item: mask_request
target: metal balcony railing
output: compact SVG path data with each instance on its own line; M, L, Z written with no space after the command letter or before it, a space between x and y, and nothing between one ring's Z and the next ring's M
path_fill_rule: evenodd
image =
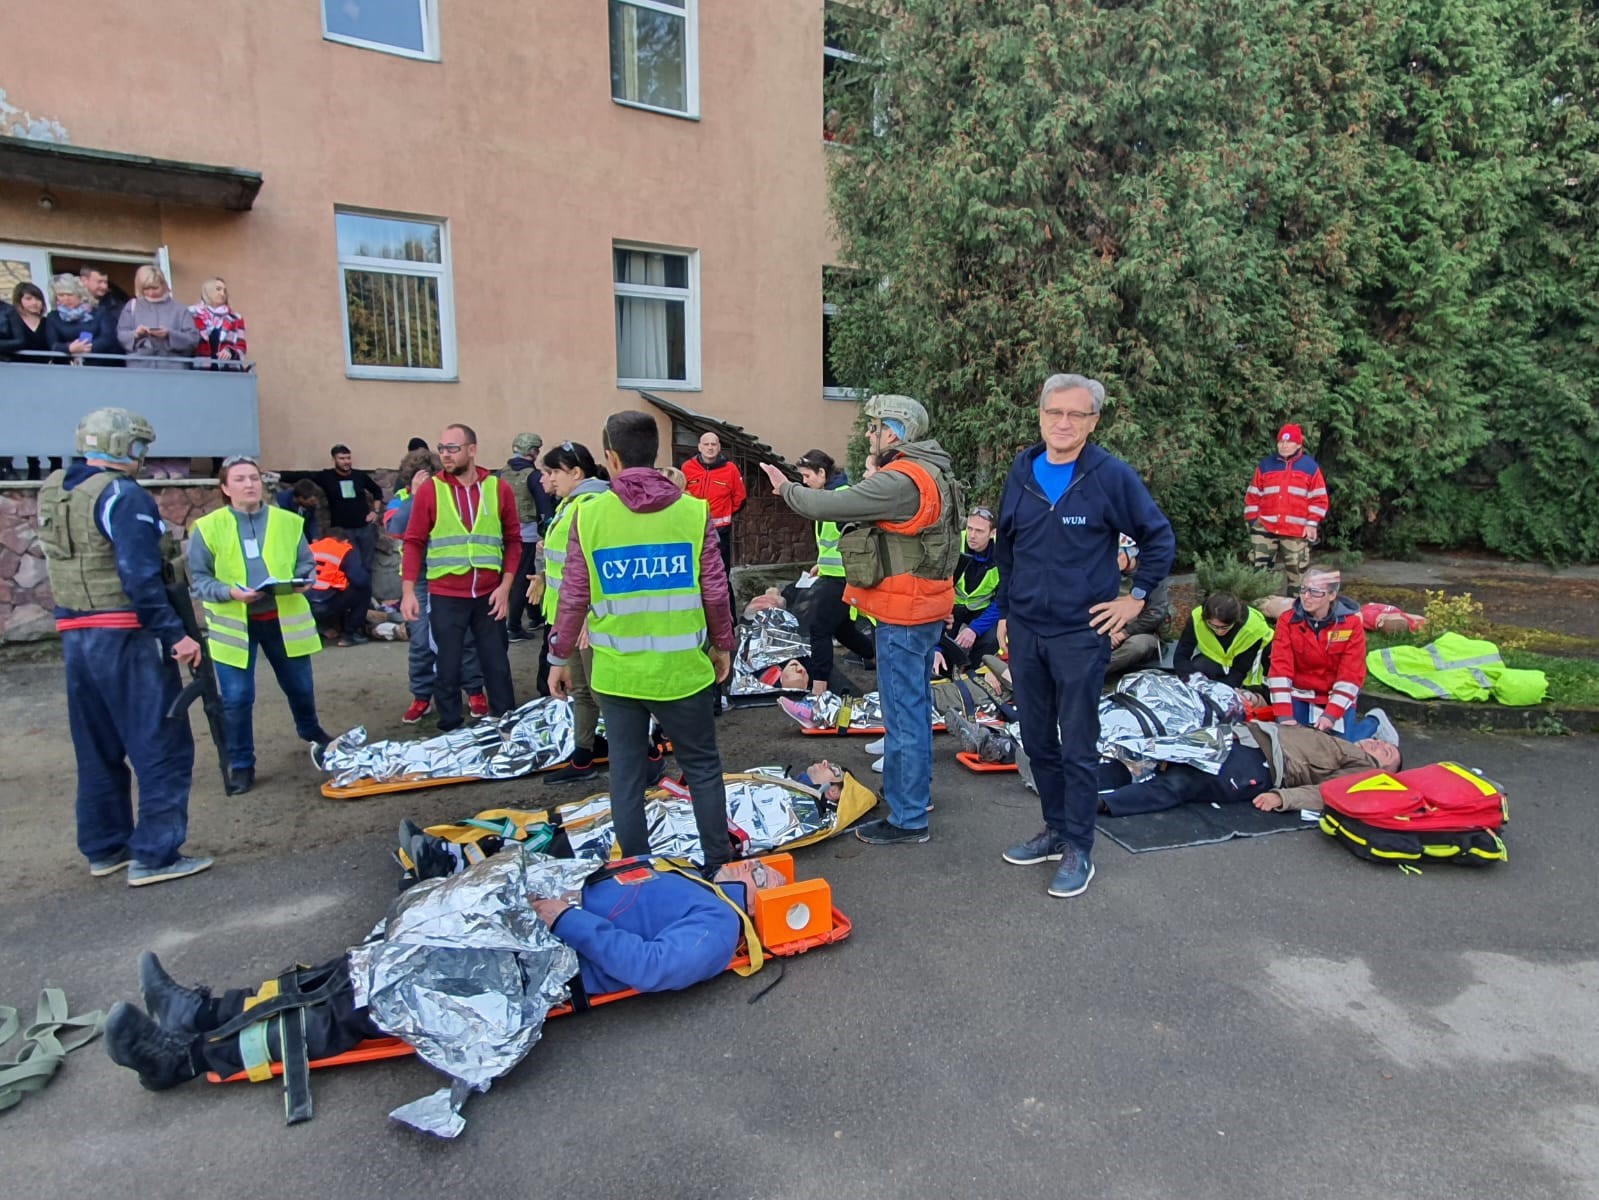
M153 456L172 458L259 454L260 442L257 377L247 359L242 370L196 369L189 359L162 359L162 366L97 366L19 361L0 363L0 456L72 456L77 423L85 413L101 407L124 407L147 418L157 433ZM126 356L95 354L94 359L109 360Z

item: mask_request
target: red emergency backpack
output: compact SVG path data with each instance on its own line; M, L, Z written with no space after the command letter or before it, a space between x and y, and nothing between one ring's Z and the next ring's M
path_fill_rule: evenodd
M1358 856L1414 869L1412 864L1426 860L1440 860L1467 866L1507 861L1507 851L1497 832L1508 819L1507 799L1501 787L1455 762L1440 762L1392 774L1380 771L1337 778L1321 785L1324 810L1318 827Z

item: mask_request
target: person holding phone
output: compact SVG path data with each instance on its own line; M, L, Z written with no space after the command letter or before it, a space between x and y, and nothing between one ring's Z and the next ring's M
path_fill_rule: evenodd
M209 642L223 704L231 771L230 795L244 794L253 787L256 763L253 738L254 670L257 648L266 656L287 699L300 739L321 746L332 738L320 725L315 703L311 657L322 648L310 602L304 594L315 580L314 558L305 537L301 518L275 505L264 504L260 469L254 458L240 455L224 459L218 484L229 504L198 519L192 527L188 553L191 587L206 609Z
M199 332L187 309L171 295L167 280L159 268L152 264L145 264L135 274L135 297L124 306L117 324L117 336L123 350L130 356L129 365L137 367L178 367L188 365L180 360L191 359L199 339Z

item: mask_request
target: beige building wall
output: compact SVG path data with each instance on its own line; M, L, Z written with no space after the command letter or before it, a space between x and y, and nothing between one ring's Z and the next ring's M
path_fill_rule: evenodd
M120 0L75 18L70 71L58 21L9 21L0 48L0 83L11 105L62 123L73 145L259 170L265 181L252 212L229 213L57 190L54 210L40 209L37 187L0 183L0 241L138 253L168 246L179 300L194 302L205 276L224 275L259 365L263 455L272 466L321 465L331 440L351 442L362 465L391 465L414 433L433 440L447 420L475 424L487 459L497 462L520 429L597 444L601 418L616 407L647 406L616 386L613 239L694 249L700 253L701 390L669 394L687 407L735 421L792 458L814 443L841 455L857 407L821 398L821 267L831 261L821 111L822 0L700 0L698 121L633 109L611 100L607 6L602 0L441 0L439 62L421 61L324 40L319 0L276 0L211 8L201 20ZM335 205L447 218L453 270L458 382L397 382L346 378L334 220Z

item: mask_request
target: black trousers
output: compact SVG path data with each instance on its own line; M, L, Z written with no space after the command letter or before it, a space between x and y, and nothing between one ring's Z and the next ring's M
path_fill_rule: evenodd
M527 599L528 578L536 573L537 543L524 541L515 581L510 592L507 622L508 629L515 631L524 629L524 614L531 610L532 616L531 624L535 629L543 623L541 613L537 608L529 605Z
M349 1051L364 1040L388 1036L372 1024L366 1008L356 1008L347 960L344 956L302 974L302 988L331 983L332 993L326 1001L305 1008L309 1057L313 1060ZM196 1022L204 1030L219 1028L244 1012L244 1003L258 988L231 989L202 1006ZM236 1035L213 1043L202 1036L199 1045L200 1066L226 1077L244 1069ZM276 1020L268 1024L268 1048L273 1061L281 1061L282 1053Z
M505 623L490 616L488 595L469 598L445 596L430 591L429 601L431 630L436 650L436 670L434 698L437 709L439 730L445 733L463 724L461 694L462 657L466 633L470 629L476 645L491 713L498 716L516 707Z
M690 791L705 866L712 869L732 859L723 773L716 737L717 687L713 685L679 700L663 701L626 698L594 692L605 720L609 757L612 818L623 857L650 854L649 833L645 809L646 772L651 714L661 723Z
M716 527L715 531L717 537L719 550L725 569L731 572L731 544L732 530L730 524ZM731 579L729 574L729 589L731 593Z
M834 640L868 662L875 658L875 644L849 616L849 606L842 601L846 583L842 577L820 576L810 589L809 632L811 645L810 670L812 678L830 681L834 678Z
M308 595L313 614L319 628L336 625L345 636L364 635L366 616L371 604L371 587L359 588L352 585L343 589L320 592L313 591Z
M1252 744L1237 741L1224 762L1220 775L1213 776L1187 764L1172 764L1142 783L1131 783L1101 794L1100 801L1111 816L1118 816L1161 811L1189 802L1228 803L1248 802L1275 787L1270 766L1263 753Z

